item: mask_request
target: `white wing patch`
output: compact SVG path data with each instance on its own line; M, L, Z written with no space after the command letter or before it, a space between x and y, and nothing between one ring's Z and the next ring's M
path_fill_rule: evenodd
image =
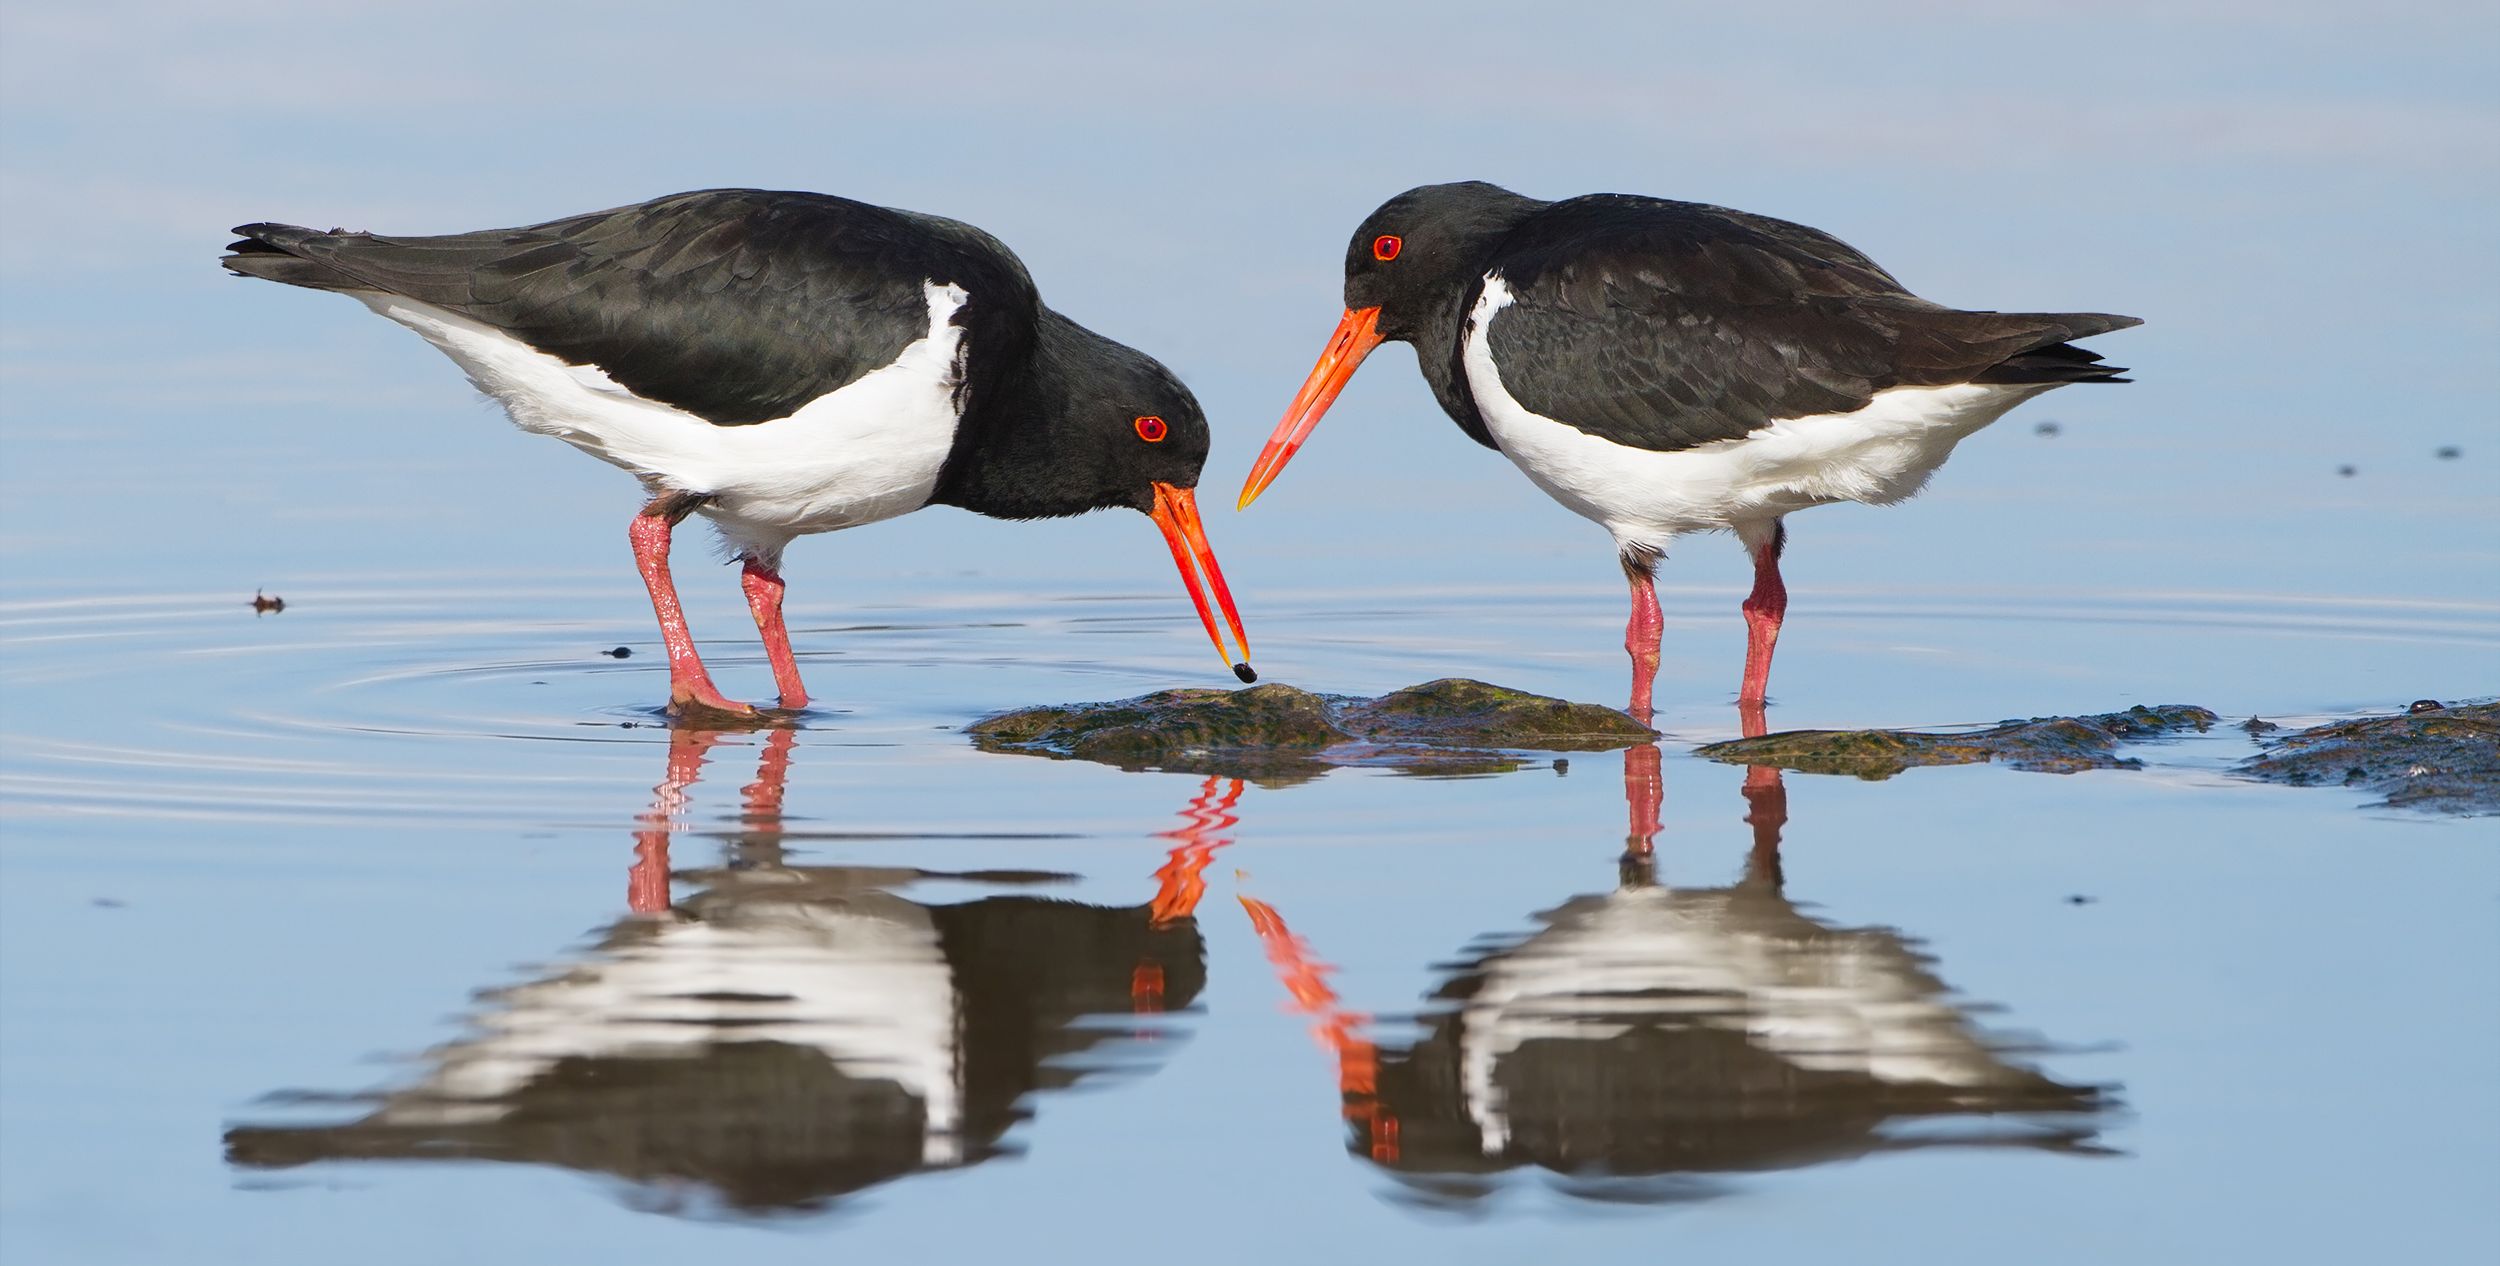
M369 308L414 330L456 361L479 389L500 402L519 427L552 436L669 489L713 495L704 511L734 544L772 560L792 537L893 518L927 504L955 437L963 332L951 319L970 297L959 285L926 283L929 328L891 363L808 403L785 418L738 426L718 426L685 411L638 396L595 366L572 365L478 321L403 297L373 292L355 293Z
M1676 452L1655 452L1614 443L1529 410L1506 391L1490 347L1489 326L1515 298L1499 274L1488 275L1465 332L1462 365L1488 430L1502 451L1539 487L1573 511L1606 526L1621 542L1662 550L1676 535L1761 522L1814 505L1840 501L1889 504L1917 494L1959 441L2053 384L1900 387L1882 391L1856 412L1778 420L1739 439L1719 441Z

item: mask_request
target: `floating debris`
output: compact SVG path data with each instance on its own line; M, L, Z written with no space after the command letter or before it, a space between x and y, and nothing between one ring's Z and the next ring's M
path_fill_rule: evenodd
M1651 740L1655 733L1614 709L1570 702L1464 679L1442 679L1373 698L1321 695L1276 682L1238 690L1178 689L1121 701L1030 708L990 717L967 728L977 746L985 750L1094 761L1126 768L1217 774L1277 785L1306 781L1339 767L1385 767L1423 774L1452 775L1505 772L1532 764L1518 753L1611 750Z
M2110 768L2141 768L2141 761L2114 755L2119 742L2157 738L2186 728L2201 732L2221 721L2213 711L2190 705L2164 705L2091 716L2038 718L2010 721L1982 730L1952 733L1901 730L1793 731L1704 745L1695 754L1731 764L1768 765L1809 773L1844 774L1878 781L1913 767L1998 762L2017 769L2061 773Z
M271 614L284 612L286 605L285 600L279 596L266 594L257 589L250 605L256 614Z
M2421 708L2424 699L2402 714L2332 722L2275 739L2269 749L2242 762L2237 771L2248 778L2294 786L2343 786L2374 792L2385 798L2372 805L2466 815L2500 814L2500 702Z

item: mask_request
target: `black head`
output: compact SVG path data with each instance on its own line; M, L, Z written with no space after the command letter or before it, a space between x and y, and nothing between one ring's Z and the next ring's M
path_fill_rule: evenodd
M1035 330L1033 353L1020 373L1011 374L994 397L972 403L935 499L995 517L1032 520L1124 506L1150 515L1163 532L1207 631L1238 677L1253 680L1241 621L1204 534L1193 495L1210 447L1210 429L1195 396L1157 360L1044 309ZM1227 649L1209 604L1211 594L1242 650L1238 662Z
M1494 244L1529 214L1546 204L1482 181L1420 186L1391 198L1367 217L1349 242L1345 262L1345 305L1351 311L1378 308L1377 329L1383 341L1410 341L1437 324L1436 318L1451 309L1482 272Z
M1438 398L1466 425L1449 389L1450 341L1455 337L1464 296L1486 269L1501 239L1535 211L1548 205L1481 181L1416 187L1396 196L1367 216L1348 245L1345 263L1345 312L1317 362L1252 468L1236 505L1245 509L1280 473L1365 358L1384 341L1412 343Z
M1206 419L1193 394L1157 360L1044 309L1035 331L1034 355L990 397L973 401L948 472L942 477L939 500L995 517L1015 519L1058 517L1123 506L1152 514L1158 484L1193 490L1210 447Z
M1071 399L1071 425L1063 440L1068 461L1091 475L1092 508L1127 507L1153 514L1159 487L1194 490L1210 450L1210 428L1195 395L1157 360L1122 344L1099 338L1090 356L1089 375Z

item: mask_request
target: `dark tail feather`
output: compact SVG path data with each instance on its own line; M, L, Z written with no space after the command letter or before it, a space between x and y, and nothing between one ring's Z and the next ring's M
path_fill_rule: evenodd
M2033 383L2129 382L2134 380L2120 376L2127 372L2126 367L2106 364L2098 354L2072 344L2060 343L2018 354L1982 372L1974 382L2006 384Z
M335 235L299 226L258 222L233 229L240 239L230 244L220 263L234 274L322 290L343 291L375 289L374 285L302 253L304 244Z
M2010 313L1943 310L1923 313L1905 326L1899 349L1905 381L1928 383L2052 384L2123 381L2124 367L2102 364L2099 355L2073 345L2074 341L2141 324L2140 318L2100 313Z

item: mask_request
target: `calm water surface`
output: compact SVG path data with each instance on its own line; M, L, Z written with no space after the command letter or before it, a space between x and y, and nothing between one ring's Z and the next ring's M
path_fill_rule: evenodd
M973 752L956 728L1005 701L1117 696L1167 685L1190 617L1158 592L1029 593L963 611L889 591L799 634L825 707L793 731L673 732L640 708L665 682L626 575L555 580L303 579L282 614L255 616L237 594L31 595L6 605L10 849L0 925L11 1237L83 1261L305 1259L349 1243L368 1261L732 1250L762 1261L845 1253L1256 1260L1313 1243L1498 1262L1556 1250L1594 1261L1721 1246L1830 1256L1863 1242L1920 1243L1946 1259L2099 1260L2149 1244L2220 1257L2425 1250L2471 1225L2495 1157L2491 1133L2449 1127L2490 1110L2500 866L2487 825L2366 811L2354 795L2239 785L2219 772L2250 748L2235 729L2137 750L2148 768L2059 777L1983 768L1921 770L1881 783L1714 766L1685 752L1737 727L1694 664L1661 744L1460 780L1351 769L1288 787ZM2244 596L2078 595L2061 604L1968 591L1825 595L1814 605L1864 682L1964 655L1980 685L2012 642L2052 664L2133 635L2168 660L2280 642L2270 664L2397 657L2424 680L2461 680L2500 643L2489 606ZM1604 698L1614 687L1611 593L1315 592L1263 604L1254 639L1326 644L1366 689L1438 667ZM1670 637L1705 642L1735 622L1723 594L1678 592ZM2272 668L2209 680L2216 707L2281 695ZM1993 721L1955 698L1899 704L1905 721ZM723 642L717 668L749 690L765 679L753 646ZM2296 695L2313 712L2365 673ZM1023 659L1037 641L1085 657Z

